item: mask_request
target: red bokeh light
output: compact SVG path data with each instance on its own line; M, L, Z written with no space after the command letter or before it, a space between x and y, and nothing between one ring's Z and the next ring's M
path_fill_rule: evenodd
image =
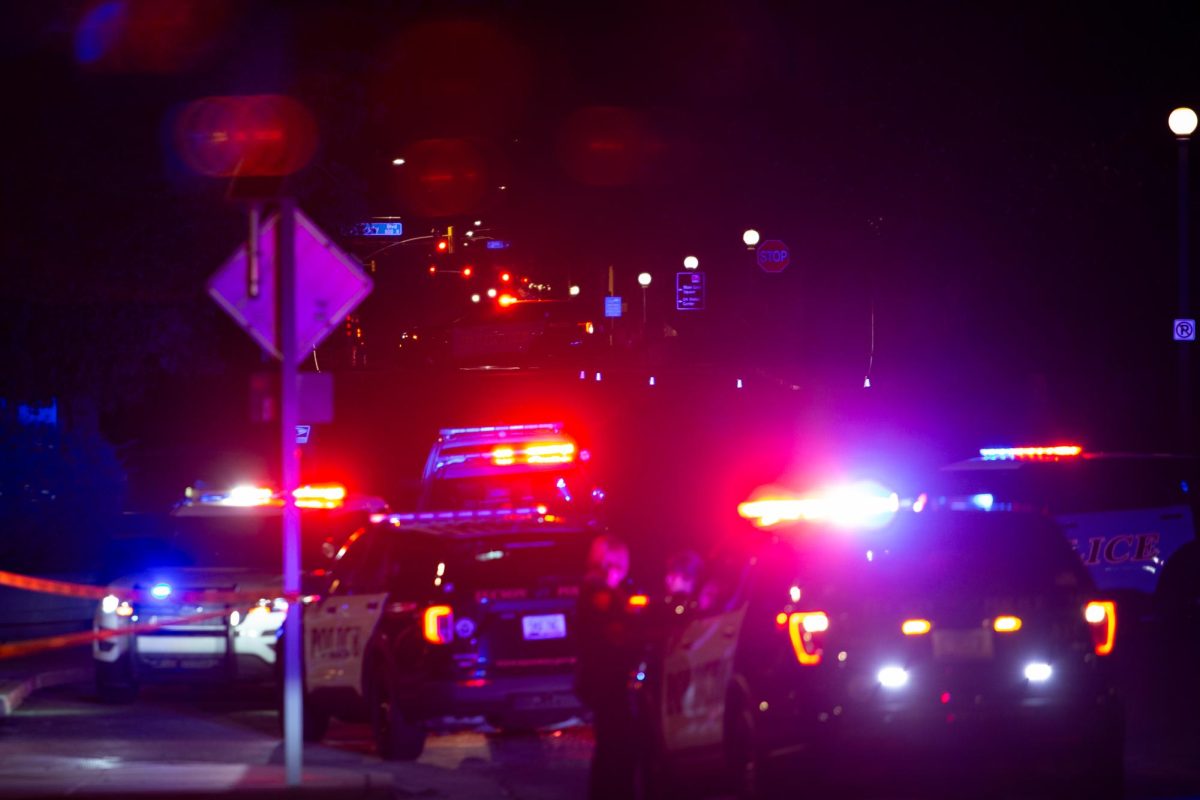
M296 100L282 95L206 97L188 104L178 116L175 127L175 141L180 154L191 168L200 174L223 177L240 176L282 176L298 171L308 163L315 151L317 142L316 123L309 111Z
M566 171L574 178L584 184L596 186L619 186L634 183L642 176L655 145L647 125L639 113L620 107L592 107L578 110L564 124L559 140L559 156Z
M400 193L406 205L421 216L444 217L468 212L480 202L486 192L489 171L484 156L474 143L465 139L431 139L417 142L405 148L406 167L397 171Z

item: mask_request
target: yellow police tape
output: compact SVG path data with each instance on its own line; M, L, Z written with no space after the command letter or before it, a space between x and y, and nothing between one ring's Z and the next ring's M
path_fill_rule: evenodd
M47 650L78 646L95 641L156 630L162 628L224 616L230 610L222 609L151 623L130 624L120 629L103 629L51 636L0 645L0 660L29 655ZM155 600L148 591L136 589L114 589L24 575L0 570L0 585L34 592L100 600L109 595L136 602ZM174 592L171 600L187 604L219 603L224 604L256 602L263 598L264 591L225 592L214 590ZM275 597L282 597L290 603L299 599L300 595L269 592Z

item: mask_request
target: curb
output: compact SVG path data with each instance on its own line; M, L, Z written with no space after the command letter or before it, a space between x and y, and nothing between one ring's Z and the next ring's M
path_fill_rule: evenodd
M0 717L7 717L12 715L29 695L38 690L66 684L87 681L92 673L91 669L79 667L40 672L22 680L12 680L0 682Z

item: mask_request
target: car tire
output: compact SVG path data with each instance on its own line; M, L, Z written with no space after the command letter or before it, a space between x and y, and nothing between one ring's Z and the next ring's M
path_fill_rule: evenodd
M132 666L128 655L126 655L111 663L98 661L95 663L96 671L96 688L97 696L101 702L112 704L128 704L135 701L138 693L138 685L132 674Z
M376 675L371 685L370 718L373 736L378 754L382 759L390 761L411 761L417 759L424 750L427 732L422 721L411 716L394 699L396 694L390 681L386 675Z

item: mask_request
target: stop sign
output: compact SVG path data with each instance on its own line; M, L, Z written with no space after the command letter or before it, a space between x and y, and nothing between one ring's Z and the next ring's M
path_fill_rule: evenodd
M759 245L756 251L757 262L761 269L767 272L774 273L780 272L790 264L790 257L787 245L779 240L766 240Z

